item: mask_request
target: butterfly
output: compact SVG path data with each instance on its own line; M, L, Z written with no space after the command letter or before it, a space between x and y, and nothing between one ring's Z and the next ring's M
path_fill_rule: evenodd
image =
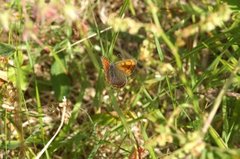
M109 84L110 83L113 86L118 88L122 88L127 82L127 77L131 75L136 66L137 63L136 60L132 59L126 59L113 63L110 62L106 57L102 56L101 59L101 60L103 67L105 75L105 78Z

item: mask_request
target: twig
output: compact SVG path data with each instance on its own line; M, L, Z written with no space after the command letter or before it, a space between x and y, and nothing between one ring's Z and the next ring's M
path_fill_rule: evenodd
M63 125L66 111L66 105L64 105L63 108L61 122L55 134L54 135L48 142L44 147L38 154L35 159L40 159L40 158L47 149L52 142L58 134L60 131ZM65 97L64 100L66 100Z

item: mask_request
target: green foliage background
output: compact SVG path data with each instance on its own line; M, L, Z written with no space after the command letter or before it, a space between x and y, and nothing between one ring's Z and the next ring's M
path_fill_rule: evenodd
M0 139L0 158L129 158L133 159L152 158L240 158L239 144L240 104L240 47L239 43L240 31L240 8L237 1L204 0L198 1L165 1L151 0L97 1L90 0L72 1L37 1L31 0L21 1L17 0L7 1L0 1L0 41ZM137 67L133 73L128 79L126 86L120 89L115 88L105 81L105 77L100 59L103 55L113 63L123 59L132 58L137 60Z

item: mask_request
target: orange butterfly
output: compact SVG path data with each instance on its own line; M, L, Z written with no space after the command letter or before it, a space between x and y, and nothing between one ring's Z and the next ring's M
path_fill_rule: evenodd
M127 82L127 76L130 76L135 68L137 63L136 60L132 59L126 59L119 61L115 63L110 63L110 62L107 58L103 56L101 59L105 75L106 80L113 86L119 88L124 87Z

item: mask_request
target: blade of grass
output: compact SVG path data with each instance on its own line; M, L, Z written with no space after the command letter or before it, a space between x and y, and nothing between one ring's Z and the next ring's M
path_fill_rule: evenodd
M109 89L110 92L109 92L112 105L113 109L115 110L120 118L125 129L127 133L128 135L129 133L130 138L134 144L135 140L134 137L129 127L126 119L118 104L116 97L115 98L114 93L112 89Z
M149 141L149 138L146 131L147 127L147 123L145 123L144 126L142 126L141 130L143 137L145 141ZM147 148L149 152L152 159L157 159L156 155L152 146L147 146ZM149 143L148 145L150 145Z
M36 99L37 105L37 110L39 114L44 114L43 113L41 102L39 91L38 84L38 80L37 82L36 76L34 76L35 92ZM34 63L32 57L30 53L30 46L28 41L26 41L26 44L27 52L30 64L31 67L33 72L34 72ZM38 119L39 121L41 131L41 135L43 143L45 143L45 137L44 124L42 118L42 116L40 115ZM46 157L49 158L49 155L47 150L46 153Z
M155 35L154 36L155 42L157 49L157 50L159 57L160 61L163 61L164 60L164 56L162 51L158 37Z
M221 148L225 149L229 148L228 147L224 142L220 136L215 129L211 126L209 128L209 132L212 137L217 145Z
M15 107L15 121L14 121L16 125L16 129L18 133L19 137L20 145L20 157L23 157L24 159L25 154L24 137L24 133L22 125L22 117L21 113L22 109L22 98L23 96L21 86L21 69L19 61L19 57L18 56L19 52L17 50L14 54L14 62L16 67L15 72L16 80L17 94L17 98L18 104L17 102L17 107Z
M115 32L117 33L113 33L113 37L111 42L110 45L109 52L108 50L109 55L112 55L113 51L113 49L117 40L117 38L119 34L119 32ZM124 14L129 4L129 0L125 0L122 7L121 6L120 14L119 14L121 17L122 19L124 16Z
M238 61L238 62L235 68L228 79L226 81L223 87L217 97L215 101L214 102L213 108L212 109L205 123L206 123L203 128L202 131L205 135L206 134L208 130L211 125L211 123L221 103L223 97L226 93L226 92L232 83L234 77L239 70L240 68L240 57Z

